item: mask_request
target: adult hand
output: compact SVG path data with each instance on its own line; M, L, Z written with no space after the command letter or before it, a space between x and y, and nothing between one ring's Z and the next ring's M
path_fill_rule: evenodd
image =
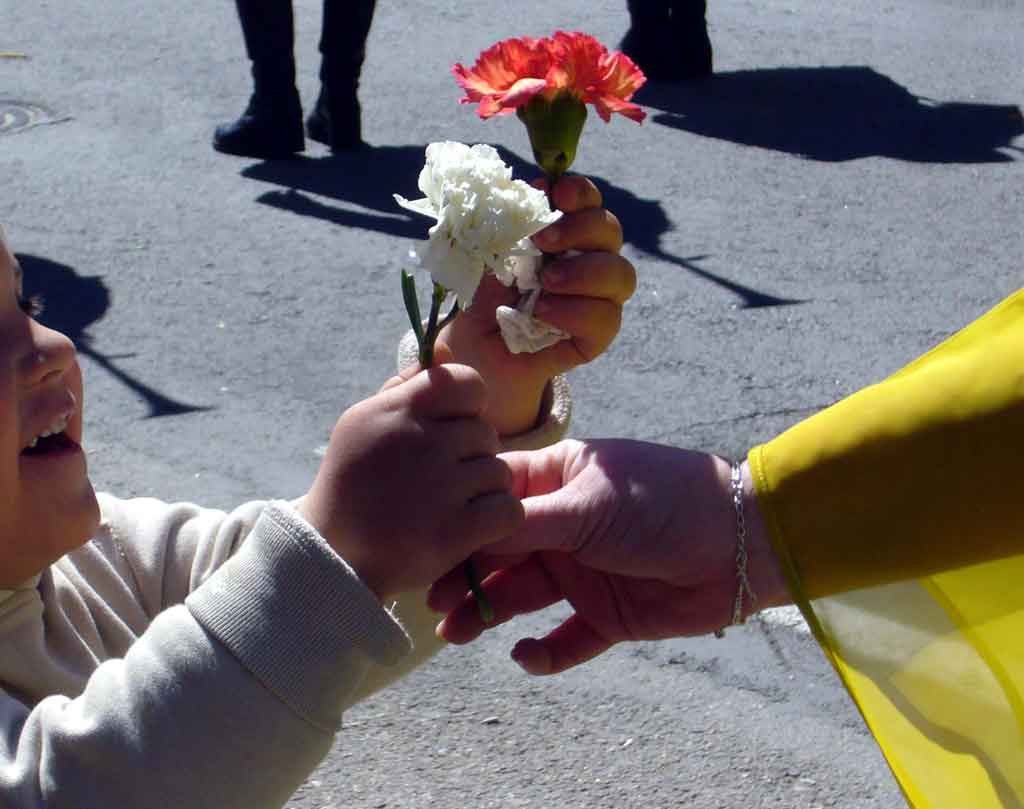
M485 628L457 570L436 582L428 598L432 608L448 614L437 630L449 643L467 643L492 626L566 599L575 613L544 638L519 641L512 656L530 674L553 674L580 664L623 640L653 640L713 632L730 622L737 590L737 528L729 481L730 465L716 456L654 444L623 440L565 441L543 450L503 454L514 475L514 493L524 498L526 521L515 534L492 545L474 558L482 574L488 575L483 587L495 610L496 620ZM762 607L786 602L786 591L747 481L744 502L751 583ZM746 601L745 615L756 609Z
M540 273L544 291L533 312L536 317L570 334L572 338L536 353L510 354L502 339L494 311L501 305L515 306L520 294L513 288L505 287L488 273L474 296L473 305L441 332L437 345L449 348L456 361L475 367L487 384L490 395L486 417L501 435L514 435L530 429L536 423L545 386L553 376L590 361L605 351L617 334L621 323L623 305L636 289L636 273L631 263L618 254L622 244L622 228L614 215L602 208L601 194L591 181L579 176L567 176L558 181L553 193L554 206L565 212L561 219L538 233L533 239L540 249L553 255L572 250L580 254L557 259Z

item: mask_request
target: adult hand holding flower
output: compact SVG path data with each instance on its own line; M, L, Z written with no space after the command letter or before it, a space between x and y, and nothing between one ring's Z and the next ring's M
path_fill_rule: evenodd
M455 142L437 142L427 146L425 164L417 181L424 198L411 201L395 193L395 201L404 208L435 219L426 244L411 253L422 269L430 274L433 284L432 304L425 332L422 326L413 278L403 272L403 293L413 329L418 337L420 366L429 367L438 330L456 314L459 307L468 308L484 275L489 271L509 285L515 282L517 262L541 254L529 240L530 236L558 218L559 214L551 210L543 192L511 177L511 170L492 147L480 143L471 147ZM439 322L440 307L450 291L455 293L456 305L444 320Z
M545 172L549 195L559 188L559 181L573 162L590 103L606 123L615 112L639 123L646 117L643 110L629 100L646 80L642 72L625 54L610 51L589 34L558 32L549 38L537 39L526 37L502 40L483 52L470 69L458 63L452 67L457 82L467 94L459 102L478 104L478 114L483 119L515 112L527 129L536 162ZM590 297L590 290L601 290L607 279L594 277L586 287L562 286L567 269L552 273L552 254L572 245L558 246L549 240L544 260L531 269L528 258L519 263L527 270L516 274L517 287L525 293L517 302L497 300L497 321L507 346L515 352L536 353L575 335L571 343L544 357L549 361L559 354L566 369L592 358L609 344L587 333L579 306L564 306L553 318L544 314L557 304L539 301L541 288L577 297ZM579 271L589 261L579 261L568 284L582 282ZM616 242L611 249L616 253L621 245L621 232L615 222ZM614 301L624 288L613 283L609 290ZM619 306L631 293L636 280L631 276L625 297L617 301ZM618 329L617 321L607 342ZM575 362L570 362L572 352L576 353Z
M441 332L437 343L445 345L459 361L475 367L486 381L490 395L486 419L505 437L528 431L537 421L545 388L553 377L602 355L619 331L623 305L636 288L636 273L630 262L618 254L622 244L622 231L616 216L603 208L599 190L586 177L563 177L551 192L555 205L564 213L560 219L534 236L534 242L548 254L570 253L547 265L540 277L543 289L534 312L538 318L564 331L569 337L537 353L510 353L503 339L494 313L498 306L514 305L519 296L515 289L503 286L495 277L486 276L476 291L473 304Z

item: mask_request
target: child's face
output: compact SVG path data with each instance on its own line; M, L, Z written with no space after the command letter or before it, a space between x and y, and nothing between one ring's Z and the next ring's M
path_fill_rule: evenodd
M0 228L0 589L8 589L25 581L89 539L98 525L99 509L86 469L86 459L80 444L82 436L82 381L73 343L63 335L34 321L21 293L21 272Z

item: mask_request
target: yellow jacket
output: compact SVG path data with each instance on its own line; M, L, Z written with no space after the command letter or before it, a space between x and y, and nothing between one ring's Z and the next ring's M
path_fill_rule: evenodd
M1024 400L1024 290L1020 290L970 326L881 383L865 389L751 451L749 460L760 505L796 602L851 693L886 756L908 800L915 809L989 809L1024 806Z

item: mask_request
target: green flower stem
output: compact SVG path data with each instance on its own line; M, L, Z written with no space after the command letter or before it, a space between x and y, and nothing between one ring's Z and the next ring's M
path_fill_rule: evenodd
M472 558L467 558L463 565L464 573L477 604L478 612L482 620L485 625L491 624L495 619L493 608L482 588L479 576Z
M426 330L423 339L420 343L419 361L422 368L430 368L433 364L434 345L440 329L438 324L440 309L448 290L434 281L431 302L431 307Z
M453 321L460 311L458 303L455 303L449 312L438 325L438 333L446 327L450 323Z
M402 270L402 284L403 298L418 345L419 366L424 369L432 367L434 358L434 346L438 333L458 315L459 307L457 302L444 318L440 320L440 309L447 294L447 290L435 281L431 298L431 306L426 329L423 328L414 277ZM469 586L476 600L480 616L486 625L494 621L494 610L482 589L481 582L473 562L471 558L465 560L463 567Z

